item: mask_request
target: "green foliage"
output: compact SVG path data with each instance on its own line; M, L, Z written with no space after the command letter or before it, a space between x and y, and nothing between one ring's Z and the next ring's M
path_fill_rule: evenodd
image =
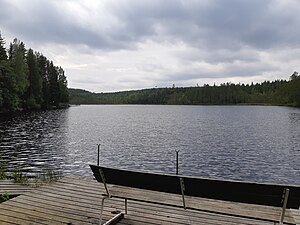
M37 175L35 179L33 180L31 180L30 185L33 185L37 187L42 185L46 183L49 183L54 182L62 178L62 174L61 173L51 169L46 169L45 171Z
M19 41L18 39L14 39L13 41L14 42L10 44L9 58L10 64L16 78L15 80L16 82L16 90L18 97L21 101L19 107L23 107L22 106L24 99L24 94L29 84L28 77L28 65L27 67L25 56L26 58L26 51L24 43Z
M45 183L50 183L58 180L62 178L62 173L58 171L50 169L46 169L42 172L38 173L34 179L33 179L29 177L23 172L22 172L20 168L14 169L12 173L8 176L6 173L6 167L2 164L0 164L0 181L2 180L6 180L11 179L16 183L24 185L39 186ZM0 195L0 199L1 201L1 197Z
M27 53L27 58L26 56L28 68L28 72L29 86L26 93L27 107L29 109L39 109L41 108L42 98L42 79L39 73L39 70L37 62L37 56L34 54L32 49L29 49Z
M49 81L50 99L50 104L56 107L58 107L59 101L59 90L58 77L58 73L57 69L53 64L53 62L50 62L49 69Z
M0 202L9 200L10 198L10 197L9 193L5 191L4 193L0 195Z
M2 60L0 63L0 84L2 95L2 108L9 110L16 110L19 106L20 100L17 93L16 78L8 62L9 61Z
M3 105L4 101L3 96L3 92L1 86L0 89L0 109Z
M36 110L41 108L40 104L38 103L37 102L35 98L33 97L35 96L30 95L27 99L27 104L26 102L27 109L32 110Z
M298 72L295 72L291 75L290 80L290 94L291 100L296 106L300 106L300 74L299 76Z
M49 72L49 62L46 57L38 53L37 54L37 61L42 82L42 97L43 95L42 102L42 108L50 108L50 91L48 74Z
M45 184L45 182L47 183L55 181L61 178L62 176L62 174L54 170L49 169L48 168L42 176L41 175L41 179Z
M5 43L4 39L2 37L0 32L0 60L7 60L7 55L5 47L4 48Z
M2 165L0 165L0 180L4 180L8 178L7 177L5 170L5 167Z
M34 53L33 49L26 50L24 43L15 38L9 47L8 56L4 46L5 42L0 34L0 112L14 111L23 109L30 110L56 108L60 106L60 102L66 104L69 98L68 94L67 81L66 77L62 68L56 66L40 53Z
M17 169L13 171L13 175L12 176L15 183L24 184L28 184L28 177L19 169Z
M69 94L67 86L68 85L66 75L65 77L64 71L60 66L58 69L58 78L59 94L59 100L61 103L65 103L69 102Z
M18 108L19 102L20 102L17 94L16 77L8 60L5 48L4 47L5 42L4 41L2 37L0 35L0 111L4 109L9 110L14 110Z
M201 87L171 88L160 88L110 93L93 93L78 89L69 89L71 104L188 104L199 105L216 104L221 105L244 104L284 105L293 105L296 100L299 95L299 83L296 83L294 77L293 81L276 80L272 82L266 81L262 83L247 85L241 84L225 83L218 86L214 85L214 86L205 85ZM291 84L296 87L292 91ZM297 76L296 80L299 81L299 76ZM298 94L295 94L291 97L292 92Z

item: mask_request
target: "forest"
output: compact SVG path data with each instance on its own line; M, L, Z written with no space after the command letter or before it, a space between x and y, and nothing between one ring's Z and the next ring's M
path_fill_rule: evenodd
M8 112L24 110L29 110L50 109L63 107L69 104L169 104L204 105L212 104L217 105L251 104L260 105L269 105L300 106L300 76L298 72L293 73L288 81L284 80L267 81L260 83L242 84L226 83L219 85L212 85L204 84L203 86L187 87L181 87L157 88L138 90L109 93L94 93L79 89L68 89L67 84L67 80L64 70L60 67L56 66L42 54L31 49L26 49L24 43L15 38L6 51L5 42L0 33L0 112Z
M186 87L158 88L110 93L93 93L79 89L69 89L71 104L175 104L198 105L226 105L243 104L266 105L300 106L300 75L295 71L290 77L290 81L283 80L269 81L253 84L241 84L225 83L218 86L215 85L211 86L207 84L200 87Z
M9 112L25 110L51 109L66 106L69 100L69 94L67 86L67 80L64 71L61 67L56 66L42 54L31 49L26 49L24 43L17 39L14 39L12 43L11 42L7 51L5 47L5 42L0 33L0 112Z

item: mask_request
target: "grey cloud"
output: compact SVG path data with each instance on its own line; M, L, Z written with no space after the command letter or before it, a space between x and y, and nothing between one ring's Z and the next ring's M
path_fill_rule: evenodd
M73 53L78 54L79 61L84 60L86 55L105 55L107 61L96 69L116 68L119 64L123 68L137 67L136 74L131 74L135 79L131 80L124 76L124 85L137 87L150 83L161 82L172 83L178 81L198 79L229 77L249 77L282 70L289 66L297 64L294 55L298 56L298 51L290 51L300 48L300 15L298 11L300 4L298 0L196 0L121 0L115 1L101 0L102 7L90 9L84 5L89 3L78 0L28 0L24 1L12 0L0 0L0 27L25 42L42 46L50 43L49 48L55 49L55 45L63 45L66 50L74 47L74 51L63 53L71 59ZM212 72L208 70L191 67L193 71L189 71L187 65L195 65L197 61L209 64L209 69L219 64L226 64L222 72ZM73 4L78 8L77 15L70 9L64 8L66 2ZM93 80L76 80L87 86L96 83L97 77ZM102 64L94 58L90 57L88 62ZM87 68L86 73L96 74L95 70ZM75 69L70 71L82 76L81 72ZM111 74L97 74L102 77L106 76L111 78ZM119 55L119 50L135 50L131 52L124 51ZM172 63L176 64L173 71L180 71L172 73ZM151 43L154 43L155 49L151 52ZM85 14L91 13L91 17L86 19ZM121 75L131 73L127 71L117 74ZM122 85L117 79L115 86ZM161 52L156 46L164 47ZM285 61L295 61L288 65ZM153 75L150 80L145 75ZM123 60L128 52L128 59ZM279 68L272 66L277 63ZM85 20L79 20L81 15ZM99 86L106 85L100 82ZM78 15L82 10L84 14ZM66 58L65 64L69 63ZM283 52L285 56L280 57ZM156 58L160 60L150 60Z
M259 0L244 1L236 0L212 0L207 4L203 4L202 1L151 1L150 5L148 1L134 1L129 6L127 1L122 1L114 8L116 16L125 23L123 32L129 32L137 40L145 36L155 38L157 30L154 27L161 26L163 33L159 38L167 38L180 40L199 48L213 48L238 49L244 45L248 45L260 49L270 48L282 44L282 45L299 44L299 31L290 27L299 27L299 16L292 14L288 14L284 7L282 10L273 10L273 6L277 5L275 1L267 0L263 1Z
M188 71L182 71L175 73L166 75L162 80L162 81L166 81L170 82L175 81L184 81L198 79L220 78L229 77L247 77L256 76L264 72L270 72L278 70L278 67L271 65L259 63L255 63L251 64L230 64L226 65L224 69L221 71L208 71L204 69L202 71L201 69Z
M260 57L258 53L259 52L248 50L250 49L242 49L239 51L234 51L221 49L219 50L204 51L198 50L192 50L188 52L182 52L176 56L179 58L183 61L187 63L194 62L205 62L211 64L228 63L232 63L237 61L253 63L256 62L260 62Z
M1 10L0 17L0 21L8 20L6 19L9 18L13 11L14 11L14 7L11 6L13 5L10 5L7 1L3 0L0 0Z
M40 1L34 0L27 3L23 10L9 2L1 0L1 26L6 26L15 33L20 33L29 39L35 38L35 41L44 41L67 44L84 44L92 48L108 50L125 49L135 48L137 43L150 39L157 41L182 41L191 46L202 49L239 49L245 45L260 49L272 48L281 45L299 45L299 31L294 27L299 27L300 23L299 16L292 13L287 13L286 9L274 10L273 6L277 2L269 0L262 1L258 0L245 1L235 0L188 1L172 0L151 0L140 1L136 0L130 1L106 1L105 9L119 20L119 24L114 24L101 31L94 30L87 25L78 24L73 18L68 18L63 8L58 8L50 1ZM110 23L109 21L94 21L100 28L102 24ZM13 11L17 11L18 17L14 15Z
M15 34L19 34L19 38L24 38L37 43L55 43L67 45L78 44L86 45L91 48L107 50L108 49L112 49L129 48L121 41L122 37L121 35L119 39L114 39L114 35L110 36L105 33L100 33L91 29L87 26L76 23L71 17L64 13L63 9L59 9L50 1L31 1L30 5L24 5L23 9L18 8L10 2L1 0L0 4L3 8L4 13L0 15L1 20L0 25ZM100 24L106 21L99 21Z

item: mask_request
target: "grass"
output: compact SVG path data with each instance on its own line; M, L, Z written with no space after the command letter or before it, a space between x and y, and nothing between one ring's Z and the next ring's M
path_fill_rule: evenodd
M39 174L35 179L34 182L35 186L39 186L45 183L50 183L58 180L62 178L62 174L61 173L51 169L46 169L44 173Z
M36 177L34 178L28 176L19 168L14 169L11 173L6 172L7 170L5 166L0 164L0 180L7 180L11 179L12 180L16 183L26 185L30 185L39 186L45 183L50 183L56 181L61 178L62 178L62 174L61 173L51 169L46 169L42 172L36 175Z
M10 199L10 197L9 193L5 191L4 193L0 195L0 203L6 201Z
M4 167L0 165L0 180L6 180L7 178L6 173Z
M23 184L26 185L28 184L28 180L29 180L27 176L18 168L17 169L13 171L13 175L12 177L15 183Z
M61 178L62 178L62 176L61 172L55 171L57 170L48 169L36 175L36 177L34 178L28 176L19 168L14 169L12 172L7 172L7 167L0 162L0 181L3 180L12 180L16 183L24 185L30 185L36 187L40 186L46 183L50 183L56 181ZM0 194L0 203L9 200L11 196L8 192L3 192L5 193Z
M4 163L1 163L2 159L0 156L0 180L6 180L7 178L6 172L4 171L6 171L6 167Z

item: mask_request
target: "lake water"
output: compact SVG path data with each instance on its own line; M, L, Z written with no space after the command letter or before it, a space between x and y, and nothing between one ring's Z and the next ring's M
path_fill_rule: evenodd
M97 144L101 143L100 164L108 166L168 173L175 174L176 162L176 150L179 150L179 173L185 175L276 183L283 183L300 184L300 109L284 107L258 106L182 106L140 105L91 105L72 107L68 109L27 113L22 115L0 116L0 161L5 164L9 171L19 168L29 175L34 175L47 169L59 171L63 174L92 175L88 165L97 163Z

